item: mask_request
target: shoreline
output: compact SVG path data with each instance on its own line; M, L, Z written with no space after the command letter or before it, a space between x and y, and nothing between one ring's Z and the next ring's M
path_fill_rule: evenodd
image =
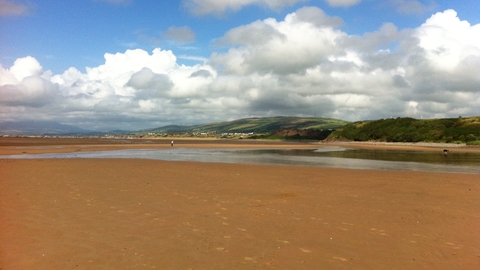
M85 151L98 151L128 149L170 149L170 145L171 139L95 139L73 138L69 139L53 138L16 138L2 137L0 140L0 155L33 154L56 153L63 153ZM290 141L244 140L223 140L201 139L189 139L174 139L174 147L191 148L246 148L261 149L284 148L313 149L326 146L339 146L349 148L422 151L442 151L446 149L457 152L480 152L480 147L454 144L432 143L400 143L378 142L326 142L320 141L316 142Z
M342 142L336 141L338 142L320 142L319 145L331 145L347 147L354 148L377 149L401 150L424 151L442 151L447 148L449 151L464 152L480 152L480 146L469 146L465 144L441 143L434 143L422 142L412 143L390 142L358 142L350 141Z
M0 138L0 155L31 154L58 153L63 153L83 151L99 151L110 150L133 149L171 149L171 139L120 139L116 140L108 139L81 139L77 138L73 139L39 138ZM174 141L174 147L189 148L252 148L256 149L287 148L301 148L305 149L319 147L313 144L302 142L271 141L255 140L205 140L179 139Z

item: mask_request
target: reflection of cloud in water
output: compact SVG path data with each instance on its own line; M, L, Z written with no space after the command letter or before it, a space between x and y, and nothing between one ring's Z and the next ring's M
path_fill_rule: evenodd
M327 147L322 147L315 150L313 151L316 152L328 152L341 151L345 151L350 149L338 146L325 146Z
M290 150L280 149L252 149L248 150L228 149L199 149L175 148L166 150L140 149L87 152L60 153L32 155L31 154L0 156L0 159L27 159L40 158L44 159L67 158L133 158L178 161L215 162L226 163L269 164L305 166L316 166L357 169L402 170L471 173L479 173L480 153L470 153L464 157L466 161L453 164L444 164L437 161L436 153L421 154L404 151L377 152L347 149L342 147L325 147L314 150L294 149ZM381 160L386 157L393 160ZM433 160L430 155L435 156Z

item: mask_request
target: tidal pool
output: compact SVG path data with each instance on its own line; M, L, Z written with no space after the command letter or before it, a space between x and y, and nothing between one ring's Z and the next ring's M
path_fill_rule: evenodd
M136 149L105 151L43 154L2 155L0 159L32 159L73 158L130 158L151 159L173 161L187 161L233 163L290 165L303 166L319 166L340 168L361 169L429 171L437 172L480 173L480 153L458 153L451 151L446 157L441 151L433 152L397 150L382 150L354 149L339 147L323 147L316 149L227 149L202 149L178 148L155 150L157 149Z

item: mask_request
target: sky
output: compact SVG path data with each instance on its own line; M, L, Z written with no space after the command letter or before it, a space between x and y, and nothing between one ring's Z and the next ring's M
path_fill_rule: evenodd
M480 116L480 0L453 1L447 0L191 0L169 1L145 0L89 0L75 1L53 0L0 0L0 121L51 120L92 130L136 130L173 124L188 125L234 120L239 118L276 116L325 117L354 121L395 117L434 118Z

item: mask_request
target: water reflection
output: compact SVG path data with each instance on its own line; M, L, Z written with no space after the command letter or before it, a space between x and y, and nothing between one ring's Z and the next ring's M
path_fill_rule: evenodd
M92 152L57 153L53 154L30 155L26 154L20 155L0 156L0 159L64 158L135 158L180 161L214 162L231 163L264 164L294 165L305 166L320 166L342 168L363 169L398 170L433 171L442 172L480 173L480 153L462 153L450 152L448 156L444 156L442 152L433 152L385 150L351 149L339 147L323 147L318 149L252 149L248 150L228 149L197 149L175 148L166 150L136 149Z
M442 151L433 151L429 152L425 151L400 150L366 149L358 149L338 147L326 147L315 150L307 149L295 149L286 151L277 149L269 150L253 150L256 151L261 151L264 153L273 153L281 155L306 156L326 157L345 158L352 159L393 161L404 162L414 162L451 165L480 165L480 153L464 152L458 152L450 151L448 155L444 155Z
M276 156L275 162L268 162L269 163L303 165L323 166L344 168L361 169L404 170L448 172L480 173L480 153L474 153L468 152L460 153L450 152L447 157L441 152L431 152L399 150L381 150L359 149L352 149L340 147L326 147L315 150L309 149L294 149L290 150L276 149L251 150L239 151L239 155L262 155L272 161L272 156Z

